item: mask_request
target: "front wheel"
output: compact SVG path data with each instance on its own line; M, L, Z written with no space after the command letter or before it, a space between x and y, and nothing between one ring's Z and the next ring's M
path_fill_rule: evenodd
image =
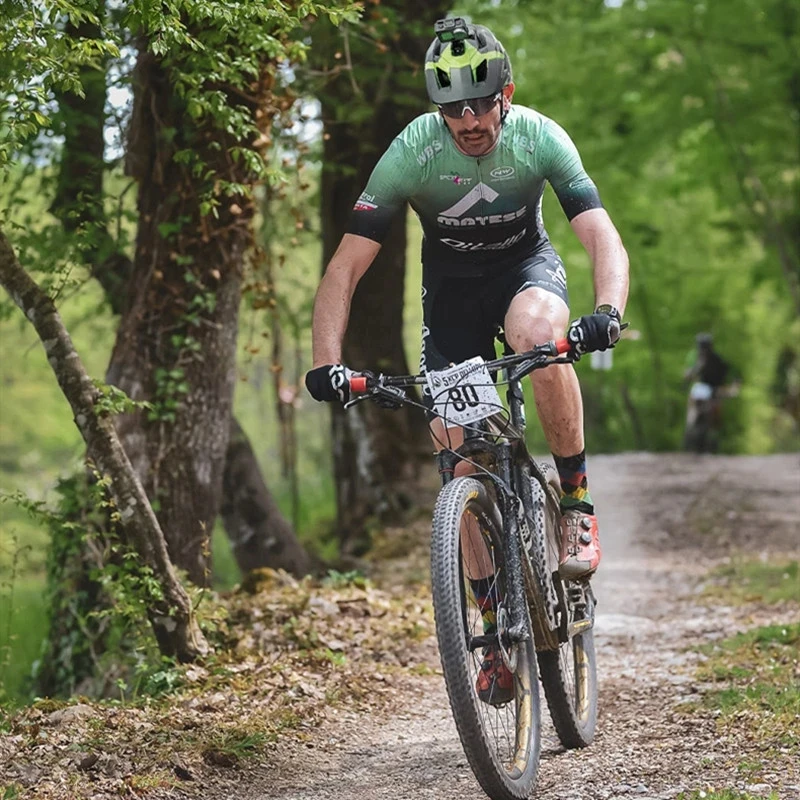
M463 748L473 771L483 789L492 800L521 800L530 796L536 779L540 750L540 710L535 649L527 609L523 609L527 638L516 643L507 638L506 573L503 554L503 525L497 505L486 486L474 478L460 477L445 485L438 498L434 512L431 553L432 593L440 655L449 700ZM513 687L502 703L491 697L480 700L478 690L485 654L491 648L500 653L513 678ZM475 595L475 581L482 581L495 613L482 613Z
M547 479L548 489L545 499L545 527L547 568L555 584L561 603L559 618L560 627L569 631L569 637L554 649L540 649L538 653L539 670L554 727L563 746L567 748L587 747L594 739L597 717L598 693L593 627L594 621L594 598L587 582L573 581L562 581L558 574L560 542L560 515L558 501L560 485L556 471L548 465L539 464L539 468Z

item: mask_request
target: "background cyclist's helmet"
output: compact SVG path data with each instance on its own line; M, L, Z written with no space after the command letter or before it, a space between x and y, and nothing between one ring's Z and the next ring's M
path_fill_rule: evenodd
M436 105L470 99L491 96L501 91L512 79L511 65L504 47L486 26L467 24L457 18L437 21L435 28L437 36L428 48L425 67L426 87L431 101ZM461 37L448 41L442 41L441 27L446 26L452 29L454 21L461 33Z
M701 332L696 335L696 343L699 348L711 348L713 344L713 334L706 332Z

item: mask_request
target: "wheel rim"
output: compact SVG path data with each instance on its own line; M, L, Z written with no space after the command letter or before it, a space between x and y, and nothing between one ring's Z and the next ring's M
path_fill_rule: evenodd
M493 540L490 529L480 510L468 505L462 519L480 530L480 536L469 538L462 535L460 551L460 568L467 667L474 705L494 759L512 781L524 774L528 768L535 749L534 734L534 692L539 690L532 682L534 652L531 641L505 646L504 661L514 677L514 699L502 705L495 706L481 700L478 695L477 686L484 657L483 646L474 644L474 640L485 641L483 620L480 607L474 597L469 579L477 563L489 561L494 580L490 588L502 599L505 580L505 573L499 546ZM501 636L506 624L506 616L501 601L497 614L497 628Z

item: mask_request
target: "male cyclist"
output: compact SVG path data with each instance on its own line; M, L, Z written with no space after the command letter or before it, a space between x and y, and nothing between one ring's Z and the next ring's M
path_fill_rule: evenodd
M489 29L456 18L437 21L425 63L426 90L438 110L415 118L395 139L379 161L353 211L349 228L327 267L316 296L313 319L313 368L306 376L306 386L316 400L348 400L348 370L341 362L341 347L355 287L378 253L394 213L409 201L423 227L423 335L421 369L438 370L475 356L493 359L496 327L503 326L507 343L518 353L566 334L579 354L615 345L628 293L628 257L570 138L554 121L531 109L511 104L514 88L508 54ZM564 364L533 372L532 379L538 415L561 479L563 520L560 571L566 579L593 574L601 558L597 522L587 486L581 394L573 366ZM540 213L545 183L550 182L571 225L592 260L596 305L595 311L570 323L564 265L550 243ZM436 442L460 443L437 417L430 426ZM477 599L491 613L485 579L472 581Z
M692 383L687 404L687 411L684 436L684 449L699 452L716 451L719 431L722 419L722 402L724 398L734 397L738 394L740 379L729 363L715 350L712 333L704 332L697 334L695 341L696 347L687 356L684 378L684 383Z

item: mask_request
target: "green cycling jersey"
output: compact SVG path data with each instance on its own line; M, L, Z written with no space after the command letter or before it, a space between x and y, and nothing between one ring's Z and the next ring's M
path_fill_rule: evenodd
M424 234L422 258L426 266L450 275L481 275L517 262L548 240L540 209L546 181L552 186L569 220L586 210L602 206L595 184L584 170L577 149L565 131L551 119L527 107L512 105L504 122L496 147L483 157L465 156L456 146L443 119L437 112L425 114L412 121L396 138L378 162L365 189L355 205L347 231L381 242L395 213L407 200L420 219Z

